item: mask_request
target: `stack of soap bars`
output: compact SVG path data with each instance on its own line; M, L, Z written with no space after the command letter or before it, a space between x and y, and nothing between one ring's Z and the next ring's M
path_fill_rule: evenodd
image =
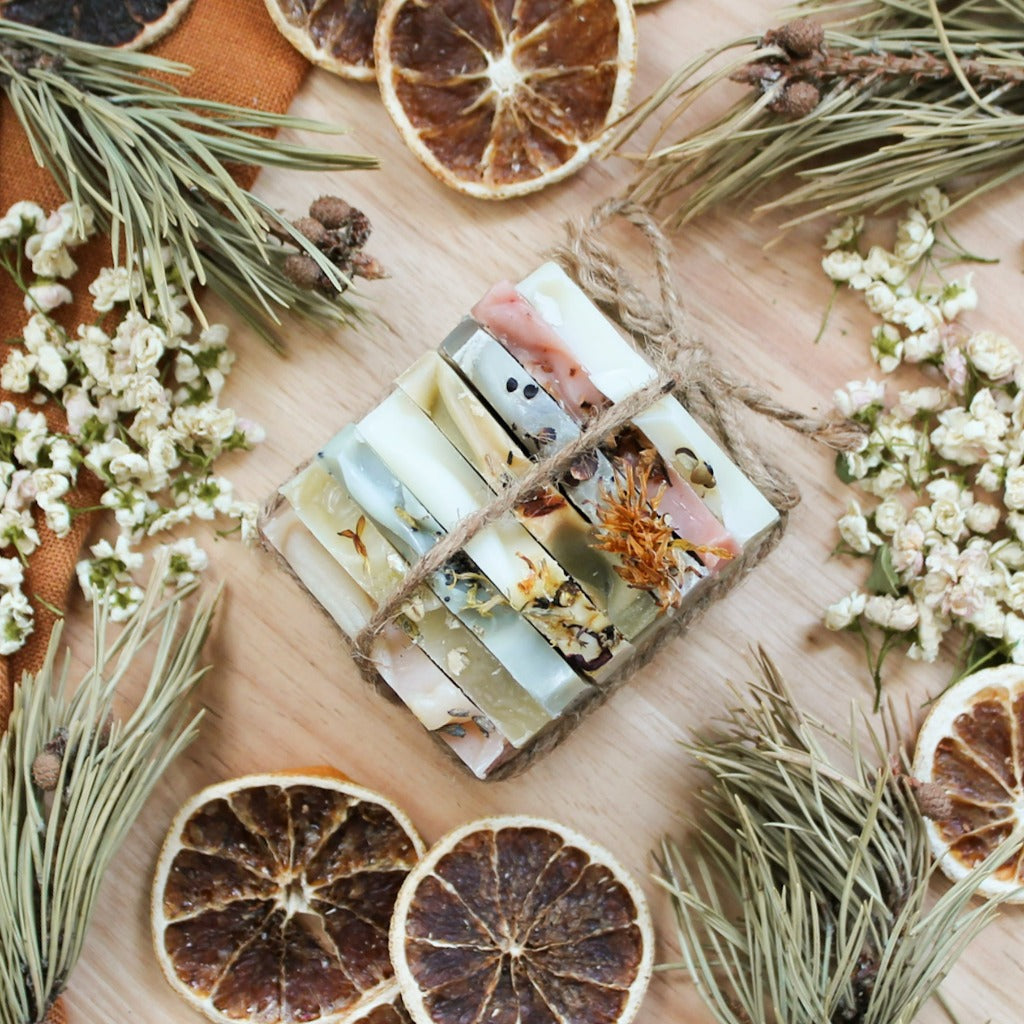
M480 779L527 761L530 748L598 701L714 575L727 572L747 546L758 542L777 521L776 511L670 394L650 405L597 448L583 452L552 484L533 492L514 511L480 529L448 563L432 574L374 641L369 653L377 673L412 713ZM555 264L546 264L520 283L495 286L441 344L402 374L394 391L356 424L346 426L289 482L264 526L264 535L349 638L355 637L415 562L466 516L487 505L514 480L579 436L596 414L650 384L657 373Z

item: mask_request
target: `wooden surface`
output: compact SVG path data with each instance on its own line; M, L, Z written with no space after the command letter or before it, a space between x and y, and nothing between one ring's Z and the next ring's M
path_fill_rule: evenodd
M763 645L810 710L839 725L869 698L860 646L855 638L828 634L819 624L822 609L861 580L863 567L831 558L836 520L848 495L832 473L832 454L773 425L751 424L769 452L797 478L804 496L782 544L738 591L710 611L690 634L669 644L646 670L560 747L518 780L488 785L472 781L444 758L408 713L383 701L360 681L333 626L267 554L204 537L228 593L207 653L216 667L201 687L207 714L201 737L161 783L106 880L89 940L69 994L75 1024L139 1021L154 1024L200 1020L165 984L149 946L148 887L162 835L179 803L203 784L249 772L328 762L404 805L428 841L478 815L512 812L553 816L606 844L644 881L660 929L658 959L678 959L666 898L651 880L651 850L666 832L686 842L682 816L701 777L677 745L730 701L726 684L752 678L751 646ZM332 337L292 326L288 358L279 358L240 327L232 338L238 358L224 401L266 426L268 441L254 454L235 457L224 467L245 497L261 500L338 427L363 413L413 359L437 342L494 280L527 273L560 235L563 218L581 216L620 186L630 170L622 161L608 161L536 196L497 206L464 199L441 186L404 150L372 87L348 83L316 70L292 110L352 129L329 144L380 155L383 170L331 177L264 174L257 190L297 215L321 192L339 192L370 215L375 228L371 246L392 277L364 288L379 323ZM793 234L767 252L773 224L725 214L704 219L678 236L678 278L718 358L804 411L827 408L835 386L870 374L866 313L852 301L841 300L820 344L812 343L831 289L818 267L823 224ZM638 99L699 47L769 26L771 14L750 0L729 0L700 12L689 0L671 0L641 13ZM1020 321L1019 249L1024 197L1004 189L957 222L965 246L1003 261L975 274L983 304L969 322L1013 334ZM968 951L945 985L945 994L963 1022L1018 1020L1022 969L1019 953L1020 912L1011 909ZM637 1024L711 1021L683 973L657 975ZM906 700L915 723L924 697L945 675L949 664L933 669L893 658L889 692ZM612 234L630 262L643 256L637 239L624 230ZM84 607L71 610L79 643L86 637ZM948 1019L934 1002L918 1020L932 1024ZM214 317L232 320L213 303Z

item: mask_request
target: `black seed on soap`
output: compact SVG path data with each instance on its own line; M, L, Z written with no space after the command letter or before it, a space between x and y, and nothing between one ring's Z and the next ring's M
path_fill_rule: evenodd
M539 390L538 385L530 383L526 385L523 390L523 394L526 399L531 399L536 396Z
M518 384L515 378L509 377L506 382L506 388L509 393L514 392L517 388Z

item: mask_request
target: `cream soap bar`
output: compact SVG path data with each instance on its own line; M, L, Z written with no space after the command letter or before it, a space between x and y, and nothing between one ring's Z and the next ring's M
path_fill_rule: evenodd
M432 592L423 587L409 600L399 623L407 634L484 714L513 746L519 747L529 741L553 718L515 682L498 660L480 642L474 633L446 611L443 602ZM408 565L353 502L341 484L315 462L280 489L310 533L375 603L385 598L407 573Z
M617 668L616 657L629 657L630 648L602 610L595 607L581 588L509 514L483 528L468 541L464 549L506 599L574 666L599 682ZM394 475L408 488L446 530L452 529L466 516L487 504L492 494L464 458L410 398L400 392L393 392L359 422L359 430Z
M491 725L482 711L471 703L422 651L412 645L406 634L396 626L389 626L377 639L370 653L378 674L424 726L440 738L478 778L484 778L512 752L512 748ZM283 505L263 526L264 535L286 561L299 580L350 639L356 635L373 614L373 604L367 596L334 560L330 558L288 505Z
M434 574L429 585L450 611L473 631L532 700L536 701L552 716L560 715L591 688L553 648L499 594L472 560L465 556ZM414 561L431 549L444 531L411 492L397 479L352 424L337 434L317 457L324 467L344 484L349 494L407 561Z

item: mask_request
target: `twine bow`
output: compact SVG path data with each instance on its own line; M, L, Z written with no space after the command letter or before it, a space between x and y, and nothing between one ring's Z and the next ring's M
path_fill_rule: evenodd
M855 449L864 437L860 426L844 421L815 419L789 409L716 364L705 345L691 329L675 288L671 268L671 244L647 210L637 203L613 199L596 208L586 222L568 224L568 238L551 254L589 297L630 334L639 349L654 362L659 374L648 386L609 407L591 421L575 441L534 465L530 472L506 488L487 505L464 518L412 567L354 639L352 647L365 675L374 676L371 651L375 638L398 616L413 594L484 528L509 513L541 489L556 483L583 453L592 451L644 410L671 392L718 435L732 459L780 513L780 522L763 544L750 548L730 563L730 572L712 579L716 596L722 586L733 586L777 541L785 527L786 513L801 500L796 484L784 471L768 462L747 438L740 416L744 406L839 450ZM599 235L603 227L620 216L637 228L647 240L655 263L661 304L654 303L631 282Z

